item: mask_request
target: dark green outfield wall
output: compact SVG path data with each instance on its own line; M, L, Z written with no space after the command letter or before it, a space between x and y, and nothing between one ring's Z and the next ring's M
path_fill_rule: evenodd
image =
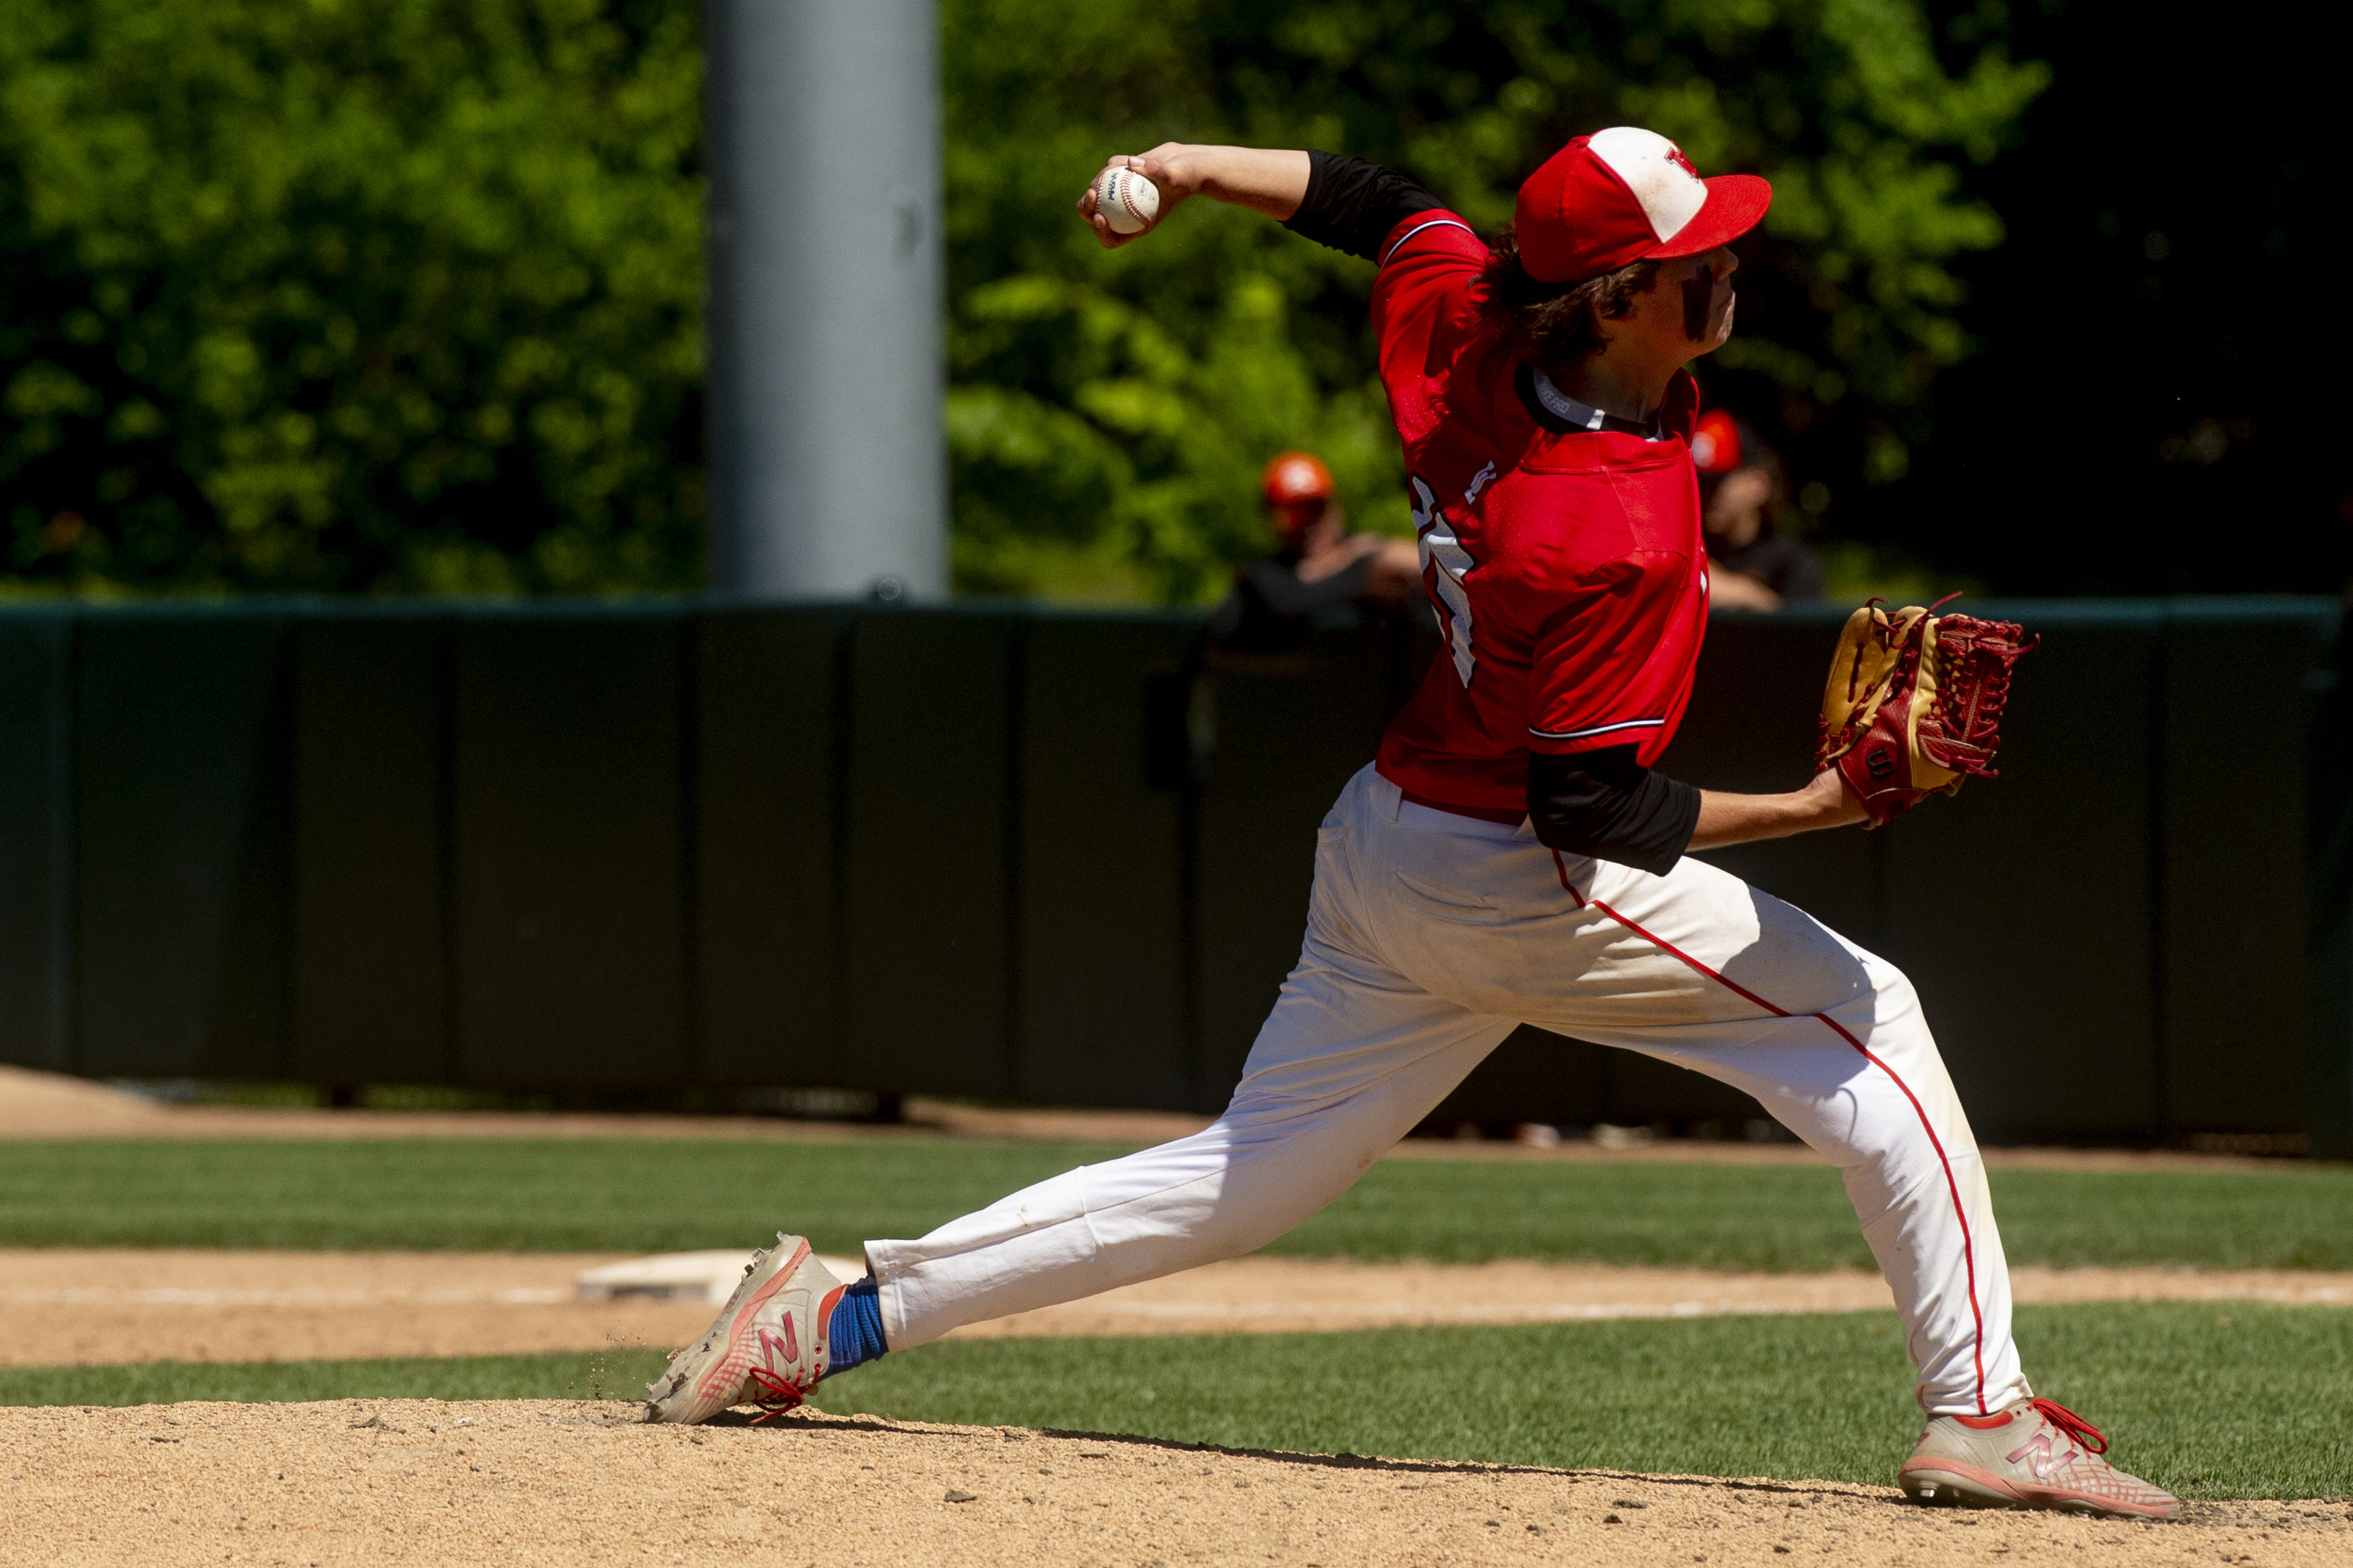
M744 606L708 603L261 603L0 608L0 1059L90 1074L459 1084L585 1091L788 1085L1177 1108L1219 1105L1296 949L1315 824L1428 657L1417 636L1335 627L1293 659L1205 664L1195 617L985 607ZM1990 1139L2309 1131L2320 1149L2353 1151L2353 878L2332 601L1983 604L2045 637L2021 673L1998 782L1877 832L1824 835L1723 853L1721 862L1902 963L1917 982L1981 1131ZM1785 789L1804 778L1834 614L1719 617L1671 771L1716 788ZM1445 1114L1480 1121L1627 1121L1754 1115L1736 1095L1651 1061L1524 1030L1463 1088Z

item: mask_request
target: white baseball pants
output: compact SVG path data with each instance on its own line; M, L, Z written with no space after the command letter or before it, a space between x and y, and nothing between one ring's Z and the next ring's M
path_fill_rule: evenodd
M1901 1310L1923 1407L1933 1414L1986 1414L2028 1395L2010 1333L2009 1279L1977 1146L1910 984L1900 972L1788 905L1691 858L1662 877L1546 849L1525 823L1513 828L1414 805L1368 766L1353 779L1321 828L1304 951L1258 1037L1227 1111L1202 1133L1035 1184L916 1240L868 1243L889 1345L907 1350L965 1323L1032 1310L1255 1250L1304 1221L1346 1189L1521 1022L1677 1063L1738 1087L1843 1172L1846 1189Z

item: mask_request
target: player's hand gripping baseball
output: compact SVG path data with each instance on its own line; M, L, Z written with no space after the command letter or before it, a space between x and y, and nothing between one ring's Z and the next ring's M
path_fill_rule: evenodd
M1165 142L1140 155L1115 155L1106 160L1106 168L1129 168L1152 183L1158 192L1158 210L1145 227L1133 234L1117 234L1099 208L1097 184L1091 182L1075 206L1104 248L1117 248L1155 231L1177 205L1196 195L1258 211L1283 221L1294 214L1306 193L1310 163L1305 152Z
M1099 205L1101 175L1090 183L1076 204L1078 212L1094 232L1100 245L1106 248L1117 248L1150 234L1176 205L1196 192L1183 182L1178 155L1186 149L1170 142L1139 156L1115 154L1105 161L1105 169L1129 169L1149 180L1159 193L1159 209L1146 227L1131 234L1116 233Z

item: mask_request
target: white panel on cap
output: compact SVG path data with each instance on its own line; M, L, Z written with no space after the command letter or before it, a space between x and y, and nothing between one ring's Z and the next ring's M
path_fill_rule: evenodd
M1623 181L1639 201L1658 240L1670 241L1701 211L1706 197L1706 187L1672 142L1647 129L1618 126L1591 134L1588 148Z

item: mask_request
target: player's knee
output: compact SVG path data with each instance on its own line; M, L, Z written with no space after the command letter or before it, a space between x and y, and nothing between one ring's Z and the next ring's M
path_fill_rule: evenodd
M1878 960L1872 967L1874 1022L1883 1023L1921 1020L1922 1006L1916 991L1906 974L1894 965Z

